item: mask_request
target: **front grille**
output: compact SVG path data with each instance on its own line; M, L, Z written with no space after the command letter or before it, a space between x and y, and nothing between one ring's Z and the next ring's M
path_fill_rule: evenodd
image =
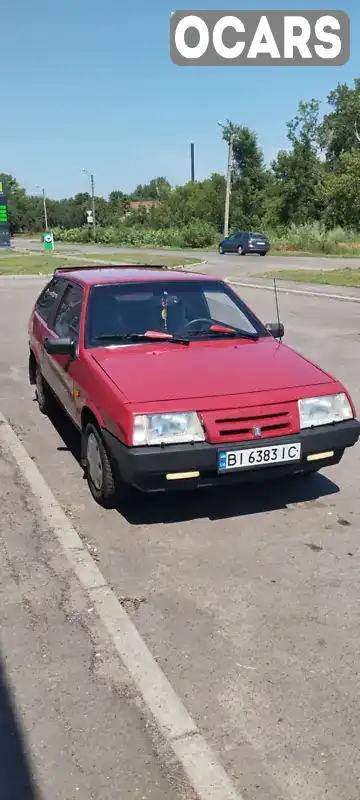
M288 435L298 431L298 417L297 404L286 403L267 406L212 412L203 412L202 417L210 441L214 443L233 441L261 440L261 439Z

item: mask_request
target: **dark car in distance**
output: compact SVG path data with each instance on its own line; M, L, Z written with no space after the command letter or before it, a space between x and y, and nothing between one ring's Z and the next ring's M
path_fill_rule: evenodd
M268 252L270 248L270 242L267 236L261 233L247 232L236 232L222 240L219 244L219 254L234 253L245 256L246 254L253 253L265 256Z

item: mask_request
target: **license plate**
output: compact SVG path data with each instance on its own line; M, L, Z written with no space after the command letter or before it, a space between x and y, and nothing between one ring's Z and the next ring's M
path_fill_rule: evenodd
M232 451L220 451L218 455L218 471L221 472L232 470L249 469L256 467L264 467L284 463L299 461L301 457L301 443L290 443L290 444L267 447L250 448L240 449Z
M266 246L265 242L261 241L258 241L255 243L264 247Z

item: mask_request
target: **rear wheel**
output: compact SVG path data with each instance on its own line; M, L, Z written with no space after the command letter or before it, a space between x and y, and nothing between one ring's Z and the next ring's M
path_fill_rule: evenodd
M243 249L241 245L239 245L237 249L238 256L239 255L244 256L246 255L244 250Z
M86 427L84 434L85 471L90 491L92 495L98 504L105 508L110 508L114 507L116 490L116 481L114 472L111 464L100 432L93 424L89 423Z
M262 252L264 253L260 253L260 256L265 257L266 255L266 253Z
M40 411L45 415L47 415L54 409L55 403L55 399L48 385L43 376L39 364L36 365L35 374L36 397Z

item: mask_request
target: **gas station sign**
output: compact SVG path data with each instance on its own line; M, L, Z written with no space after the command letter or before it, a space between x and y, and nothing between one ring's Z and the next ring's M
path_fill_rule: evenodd
M11 248L11 240L9 224L7 207L6 186L4 181L0 181L0 247L7 248Z

